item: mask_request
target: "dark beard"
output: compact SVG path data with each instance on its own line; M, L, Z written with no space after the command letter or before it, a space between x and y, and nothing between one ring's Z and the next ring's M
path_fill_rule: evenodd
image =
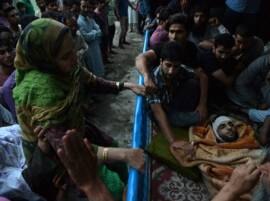
M220 135L220 138L226 143L233 142L237 140L238 138L238 134L236 134L232 136L222 135Z

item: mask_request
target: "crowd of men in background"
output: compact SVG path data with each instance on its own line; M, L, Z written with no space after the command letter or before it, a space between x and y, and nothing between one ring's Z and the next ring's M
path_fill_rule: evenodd
M78 58L78 64L84 66L96 76L103 77L106 71L105 64L113 63L110 59L116 54L115 48L125 49L127 45L132 45L127 40L128 24L128 7L136 12L136 28L139 33L143 33L147 29L151 32L150 49L136 58L136 67L143 76L147 94L147 100L157 124L165 135L169 143L173 144L176 140L171 126L191 126L203 122L216 107L220 108L228 103L232 104L237 112L246 114L251 121L262 124L260 142L264 145L269 145L270 117L270 47L268 42L270 38L269 19L269 0L251 0L247 1L237 0L216 1L204 0L140 0L133 2L126 0L68 0L63 2L54 0L20 0L16 1L2 0L0 4L0 55L1 119L0 126L9 125L16 121L16 114L14 102L12 98L12 90L16 84L15 80L14 63L16 45L22 31L29 23L38 18L51 18L63 23L70 28L73 37ZM121 31L117 48L113 44L116 20L120 22Z

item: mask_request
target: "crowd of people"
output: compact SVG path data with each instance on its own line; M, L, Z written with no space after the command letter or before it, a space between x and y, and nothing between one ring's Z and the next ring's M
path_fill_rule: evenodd
M136 94L145 96L149 111L149 115L158 129L165 136L173 156L178 160L181 165L200 164L202 160L209 160L201 157L199 162L194 159L194 152L198 151L203 141L204 150L218 147L223 149L223 154L233 147L246 154L244 159L227 167L229 177L223 180L212 178L219 191L213 194L213 201L231 201L252 198L244 195L256 186L262 193L253 200L267 200L270 190L270 170L267 149L270 143L270 54L268 41L270 34L268 25L269 21L267 9L268 1L258 0L243 1L239 0L214 1L198 0L140 0L136 1L122 0L69 0L65 1L47 0L2 0L0 4L0 142L1 149L0 160L0 196L0 200L46 200L50 201L79 200L89 200L104 201L125 199L125 187L127 180L127 165L143 172L144 166L144 153L142 149L120 148L117 142L99 129L91 120L90 100L92 95L110 93L117 94L124 90L130 90ZM150 31L149 50L138 55L135 60L135 66L144 78L144 86L129 82L110 81L105 79L105 65L110 63L116 52L113 44L116 20L120 22L121 31L117 48L125 49L127 45L132 45L127 40L128 27L141 33L145 30ZM174 127L191 128L193 140L189 141L179 140L174 132ZM243 120L246 124L240 124L228 117L220 114L235 115ZM254 150L249 156L246 149Z

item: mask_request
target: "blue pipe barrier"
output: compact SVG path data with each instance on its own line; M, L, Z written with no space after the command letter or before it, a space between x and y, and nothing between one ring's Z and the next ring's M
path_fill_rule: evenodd
M127 190L127 201L149 201L151 175L150 170L150 159L146 156L145 168L144 173L141 173L134 168L130 168L129 173L128 183ZM148 117L145 105L145 98L142 96L137 96L136 101L134 119L133 135L132 142L132 148L145 148L147 144L149 144L151 137L150 121ZM150 34L148 30L146 30L144 38L143 52L147 51L148 47L149 40ZM139 75L139 80L138 82L141 86L144 83L143 76Z

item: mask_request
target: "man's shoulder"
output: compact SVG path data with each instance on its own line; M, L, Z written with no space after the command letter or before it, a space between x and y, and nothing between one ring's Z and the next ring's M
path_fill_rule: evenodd
M201 50L200 52L199 50L199 54L198 52L199 56L200 62L204 62L205 60L205 62L209 61L207 62L212 61L216 61L216 58L214 54L211 50Z

